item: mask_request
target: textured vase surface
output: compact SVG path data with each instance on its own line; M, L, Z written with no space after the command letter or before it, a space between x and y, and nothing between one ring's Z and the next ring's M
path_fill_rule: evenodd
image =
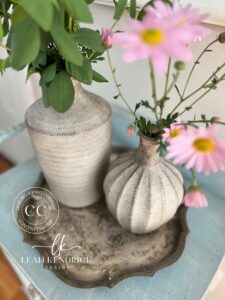
M114 161L110 165L108 172L104 181L104 190L108 207L111 213L118 221L121 226L131 232L142 234L150 232L158 228L172 218L176 214L177 209L182 202L183 196L183 179L181 174L173 164L164 158L158 155L156 142L144 136L141 135L139 147L136 151L129 152L121 155Z
M75 92L75 99L73 104L67 112L63 113L57 113L50 107L46 109L41 99L32 104L27 110L25 118L31 140L38 159L50 189L59 201L63 204L72 207L84 207L93 204L102 197L103 191L103 181L108 165L109 158L111 150L111 107L107 102L98 96L84 90L78 82L74 82Z

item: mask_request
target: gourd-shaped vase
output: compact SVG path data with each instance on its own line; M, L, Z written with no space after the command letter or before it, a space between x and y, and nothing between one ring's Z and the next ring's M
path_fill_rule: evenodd
M183 199L183 180L182 176L175 166L171 162L160 156L157 151L158 146L155 140L150 139L141 135L139 147L136 151L129 152L121 155L114 161L110 165L108 172L104 181L104 190L108 207L110 212L117 220L122 227L131 232L142 234L151 232L170 220L175 214Z
M32 104L28 109L25 117L28 130L35 152L50 189L56 197L58 201L67 206L74 207L84 207L92 204L103 197L103 180L107 170L111 149L111 107L105 100L98 96L83 89L78 81L73 81L75 92L75 97L74 102L69 110L63 113L56 112L51 107L45 108L41 99Z

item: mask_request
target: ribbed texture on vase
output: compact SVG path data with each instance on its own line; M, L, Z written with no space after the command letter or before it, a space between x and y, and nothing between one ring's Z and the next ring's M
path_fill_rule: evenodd
M140 157L140 147L136 153L131 152L121 155L118 159L111 163L109 170L104 182L104 190L108 207L113 216L117 219L121 226L130 231L136 233L145 233L153 231L168 221L173 217L182 201L183 197L183 180L179 171L168 161L163 158L160 158L156 152L147 159Z
M107 168L111 151L111 107L99 97L97 100L99 107L101 114L98 113L98 122L95 115L89 115L90 106L88 109L89 120L85 119L89 125L82 125L83 131L74 119L79 115L80 106L77 106L76 114L69 114L71 123L67 120L63 128L62 124L59 131L55 126L55 122L59 114L55 112L53 120L48 120L48 125L39 123L33 120L37 116L36 106L34 105L29 108L30 112L26 114L31 119L27 120L28 126L28 130L34 149L51 191L62 204L72 207L84 207L92 204L101 198L103 194L102 184ZM81 98L75 98L81 105L83 96L90 99L84 99L84 103L88 103L96 108L95 97L91 97L94 95L85 91L80 93ZM81 114L82 116L85 109L83 106ZM48 133L41 128L48 128ZM32 124L40 126L32 128ZM47 116L42 116L44 121ZM52 121L54 126L51 127Z

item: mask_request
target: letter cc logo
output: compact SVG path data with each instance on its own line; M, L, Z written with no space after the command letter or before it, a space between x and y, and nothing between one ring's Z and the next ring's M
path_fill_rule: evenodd
M36 207L35 206L30 204L31 205L27 205L25 209L25 214L30 217L35 215L35 213L39 216L41 216L39 217L46 215L40 212L42 211L43 213L44 211L47 207L45 205L41 204ZM43 208L42 210L40 209Z
M41 187L31 187L33 188L28 188L18 194L13 203L12 210L14 220L16 223L22 230L31 234L39 234L47 231L51 229L56 223L59 216L59 205L57 200L51 192Z

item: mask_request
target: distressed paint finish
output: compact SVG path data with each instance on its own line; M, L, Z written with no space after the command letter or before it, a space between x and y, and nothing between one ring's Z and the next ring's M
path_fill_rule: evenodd
M101 198L103 193L102 188L102 183L107 169L111 147L111 109L108 103L98 96L84 90L78 82L74 82L75 88L75 99L71 108L65 113L57 113L50 107L45 109L41 100L36 101L28 110L26 114L26 122L28 126L28 131L36 154L50 188L59 201L63 204L72 207L84 207L93 204Z
M167 222L173 217L182 201L183 197L183 179L179 171L168 161L158 155L157 150L157 144L143 135L140 140L140 144L138 150L134 152L130 152L121 155L118 159L111 163L110 167L104 182L104 190L109 210L122 227L132 232L141 234L151 232Z
M33 160L14 168L0 177L0 218L1 222L0 231L0 243L13 260L24 273L45 296L49 300L59 300L63 299L70 300L144 300L200 300L217 269L220 262L225 252L225 223L224 219L225 205L225 173L220 172L209 177L199 176L200 183L205 190L209 201L209 205L207 209L192 209L188 210L188 223L190 231L184 252L178 262L158 272L151 279L150 277L138 276L124 280L111 289L107 287L90 288L84 289L71 287L64 283L50 271L43 269L42 264L25 264L21 262L21 257L38 257L38 252L23 242L23 235L13 219L11 211L14 198L24 189L34 185L38 178L40 173L40 166L34 158ZM113 141L114 145L120 145L132 147L137 147L137 138L128 138L126 134L126 128L130 121L129 116L118 111L114 111L113 116ZM185 186L190 183L190 176L185 170L181 170L184 177Z
M0 131L0 144L11 138L15 136L19 133L23 131L26 127L24 123L23 122L15 126L8 128L5 130Z

